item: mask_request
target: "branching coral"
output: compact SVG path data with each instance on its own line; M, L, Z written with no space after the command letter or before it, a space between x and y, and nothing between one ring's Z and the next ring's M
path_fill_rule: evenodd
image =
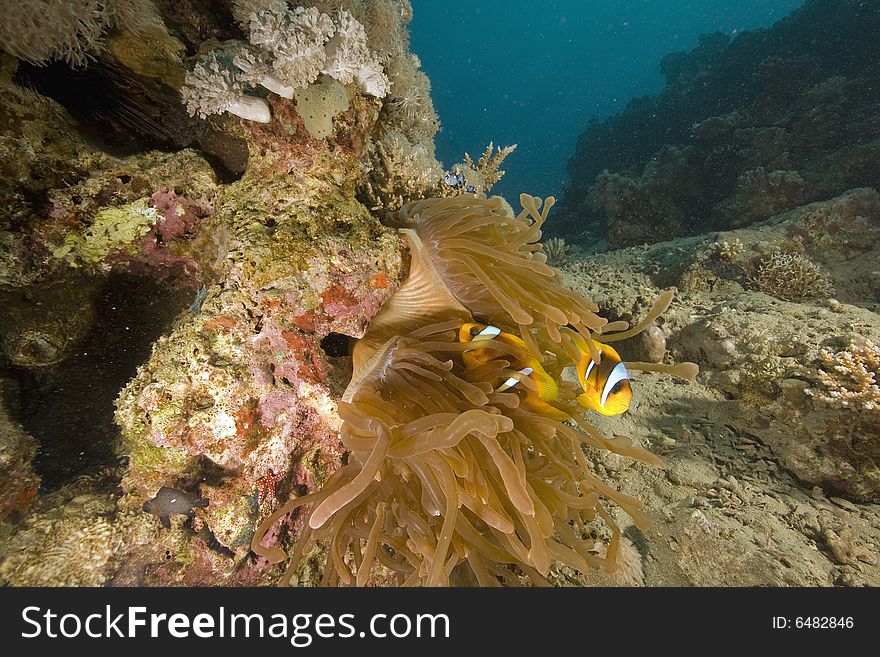
M731 242L726 240L712 244L711 253L719 260L726 263L732 263L745 251L745 247L738 238L734 238Z
M596 305L559 285L561 274L547 265L538 242L552 199L541 209L541 200L522 195L523 212L515 217L502 199L463 196L410 203L396 215L412 251L410 275L392 299L382 307L354 352L354 375L340 405L341 439L352 455L349 463L334 474L320 491L289 501L257 528L251 549L275 564L287 558L282 548L262 546L261 540L279 519L305 504L312 507L306 526L293 550L282 584L289 581L303 556L317 540L326 540L330 549L323 582L366 585L377 561L396 575L399 583L437 585L514 583L513 564L534 583L544 583L554 561L584 572L602 564L614 569L621 536L602 500L612 501L626 511L641 528L649 524L639 501L603 483L593 474L580 445L585 443L661 466L661 461L623 437L607 440L585 418L575 399L577 391L560 376L563 367L596 350L594 340L610 341L635 335L667 307L672 294L663 294L642 323L628 330L625 323L609 324L596 314ZM497 385L514 374L511 364L530 358L542 361L557 382L559 394L539 409L523 402L525 392ZM491 339L481 343L497 355L476 367L465 355L474 345L460 341L460 326L475 318L521 334L522 344ZM604 562L594 554L584 523L601 517L613 532ZM694 376L694 365L665 366L634 363L631 367ZM562 422L573 419L581 432Z
M366 164L370 170L370 174L364 182L361 192L364 202L371 210L392 211L399 210L405 203L435 195L439 192L443 171L441 167L422 144L411 144L403 134L396 131L389 131L379 139L369 153L369 160Z
M836 354L826 349L820 350L819 357L822 367L816 374L823 390L818 391L809 390L810 394L833 407L880 414L880 347L869 340L851 343L847 349Z
M466 187L470 187L479 194L488 192L504 175L505 171L499 168L508 155L516 149L516 144L494 149L494 144L490 142L486 149L475 164L468 152L464 156L464 162L454 166L453 170L459 171L463 174Z
M827 275L814 263L803 255L784 252L776 252L764 258L758 265L749 279L750 286L754 289L786 301L799 301L827 296L833 289Z
M551 238L543 241L543 250L546 255L548 263L554 266L560 266L568 262L570 258L570 248L563 238Z

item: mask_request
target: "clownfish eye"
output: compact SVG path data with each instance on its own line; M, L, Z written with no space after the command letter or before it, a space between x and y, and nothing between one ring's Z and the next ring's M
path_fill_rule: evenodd
M623 387L624 381L618 381L618 382L614 384L610 391L610 394L615 394L621 391Z
M469 332L471 337L476 337L480 332L480 328L479 330L476 326L472 326L474 327L471 327Z

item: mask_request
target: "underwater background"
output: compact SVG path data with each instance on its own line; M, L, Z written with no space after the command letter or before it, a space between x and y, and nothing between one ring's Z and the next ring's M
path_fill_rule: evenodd
M876 586L880 581L880 95L880 0L481 3L460 5L406 0L76 0L22 0L0 15L0 583L7 586L232 585Z
M465 152L480 151L488 134L498 145L518 143L520 149L510 158L505 178L494 191L514 199L522 191L543 196L560 196L568 177L565 164L573 154L574 145L590 119L602 119L623 109L631 99L658 93L666 84L659 65L664 55L693 49L700 36L719 32L731 38L744 31L768 27L800 5L802 0L697 1L651 2L628 0L573 2L563 0L541 3L539 10L529 4L496 0L474 3L413 2L412 45L432 83L432 97L443 127L436 137L438 160L451 165ZM456 25L451 32L443 26Z

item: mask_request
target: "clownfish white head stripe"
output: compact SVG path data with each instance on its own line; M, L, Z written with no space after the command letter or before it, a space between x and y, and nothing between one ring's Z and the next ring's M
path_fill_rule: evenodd
M605 406L609 395L618 383L629 379L627 371L623 362L618 362L612 370L607 379L603 388L601 399L601 404L604 408Z
M611 416L626 412L632 398L632 391L627 370L616 351L611 346L594 341L590 352L582 350L578 367L578 377L584 392L578 399L579 403L604 415ZM597 361L593 361L593 355L598 355Z
M521 382L519 378L514 377L510 377L500 386L496 390L496 392L503 392L516 386ZM534 369L530 367L525 367L519 371L519 375L520 374L526 377L530 376L534 371Z
M490 339L497 337L501 332L500 328L488 325L478 333L472 337L472 341Z

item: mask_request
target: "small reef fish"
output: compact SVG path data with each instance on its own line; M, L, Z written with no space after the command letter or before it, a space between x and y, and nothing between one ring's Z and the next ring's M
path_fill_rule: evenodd
M204 508L208 506L208 500L184 492L177 489L163 486L153 498L144 503L142 511L158 516L163 526L170 529L171 525L169 515L176 514L191 516L194 512L195 507Z
M460 171L452 171L444 173L444 182L449 186L456 189L461 187L464 185L465 181L463 173Z
M516 371L516 375L509 377L495 389L496 393L516 389L522 391L521 402L524 406L554 419L568 419L566 414L547 403L556 399L559 393L556 381L546 372L537 359L516 360L512 355L500 354L488 344L463 352L462 357L467 367L471 369L495 359L500 358L511 361L510 368ZM492 340L503 342L526 352L527 348L522 339L491 325L472 323L464 323L459 330L459 342L479 343ZM535 390L520 385L526 377L534 383Z
M580 404L607 416L618 415L628 410L633 394L626 368L617 352L609 345L593 341L593 345L599 355L598 365L588 353L582 353L577 367L578 379L584 391L577 399Z
M618 415L628 410L632 397L632 391L627 370L616 351L608 345L592 341L599 356L599 363L594 362L590 352L582 352L577 368L578 380L584 392L576 399L580 405L608 416ZM531 379L536 390L527 389L521 385L523 405L555 419L568 419L567 415L550 404L559 394L557 383L542 367L537 359L511 362L511 368L517 370L517 376L511 376L496 388L496 392L503 392L518 387L524 377ZM466 323L459 328L459 341L464 343L497 340L527 351L526 346L522 339L491 325ZM487 345L463 352L464 363L471 369L497 358L512 359Z

